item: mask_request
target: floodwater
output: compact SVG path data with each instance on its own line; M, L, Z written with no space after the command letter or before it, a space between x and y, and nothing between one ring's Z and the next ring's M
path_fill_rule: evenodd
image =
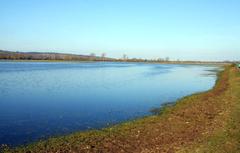
M95 63L85 62L0 62L0 144L7 144L11 146L15 146L25 144L52 136L68 134L76 131L100 128L125 121L144 116L149 115L152 108L160 107L162 103L172 102L184 96L197 92L209 90L214 86L216 78L215 66L185 65L149 64L137 63L97 62Z

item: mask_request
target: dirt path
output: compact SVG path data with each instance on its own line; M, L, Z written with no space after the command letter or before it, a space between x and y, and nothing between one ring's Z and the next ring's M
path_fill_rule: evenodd
M160 115L152 116L115 126L111 128L107 128L100 131L93 131L82 133L76 133L68 136L57 138L53 138L46 141L39 142L22 148L18 148L14 150L6 150L6 152L34 152L38 153L45 152L75 152L86 153L90 152L103 153L117 153L121 152L132 153L153 153L157 152L161 153L188 152L240 152L239 148L240 132L238 129L240 125L240 121L238 116L240 112L240 87L240 78L239 71L234 67L227 67L219 76L219 78L214 88L210 91L189 96L178 101L176 105L166 108Z

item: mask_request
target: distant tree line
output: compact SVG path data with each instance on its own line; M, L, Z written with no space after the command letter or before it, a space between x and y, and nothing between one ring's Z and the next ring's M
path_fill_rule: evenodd
M169 57L161 58L149 59L135 58L130 58L126 55L128 54L123 54L122 58L116 59L118 58L110 58L106 56L106 53L103 53L98 56L97 57L95 53L91 53L88 55L79 55L73 54L55 53L51 53L45 52L47 53L33 52L16 52L0 50L0 60L53 60L72 61L107 61L126 62L140 62L159 63L163 63L190 64L204 64L208 63L210 64L227 63L225 64L234 62L232 61L215 62L207 61L182 61L178 59L179 60L172 60L171 61Z
M16 52L4 51L0 50L0 59L11 60L63 60L70 61L74 60L85 61L94 60L98 61L110 59L105 57L106 54L103 54L102 57L95 56L95 54L91 54L90 56L84 55L67 54L57 53L47 53L29 52Z

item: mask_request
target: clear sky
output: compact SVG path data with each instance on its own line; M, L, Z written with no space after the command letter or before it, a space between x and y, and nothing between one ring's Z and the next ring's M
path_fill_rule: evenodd
M93 53L100 54L104 51L108 56L115 57L120 57L125 53L130 57L155 58L168 56L172 59L191 60L240 60L240 0L0 0L0 49L19 51L28 51L61 52L81 54L88 54Z

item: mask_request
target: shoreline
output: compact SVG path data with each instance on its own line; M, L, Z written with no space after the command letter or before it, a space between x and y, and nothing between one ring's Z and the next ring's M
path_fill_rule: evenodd
M223 71L218 74L218 78L214 86L211 90L190 95L177 100L175 104L170 106L162 107L160 115L153 115L126 122L100 130L93 130L85 132L77 132L69 135L52 138L30 144L26 146L20 147L13 149L6 148L4 152L25 152L29 151L34 152L56 152L60 150L71 152L96 152L100 151L105 152L137 152L141 151L146 152L156 151L158 152L186 150L197 145L206 138L210 137L216 133L219 129L224 128L227 118L219 118L218 112L225 114L224 108L228 105L220 103L223 95L230 90L229 82L232 81L230 76L235 75L236 68L232 66L229 66ZM226 116L230 114L227 110ZM202 114L196 114L197 112ZM205 135L202 133L208 133Z

